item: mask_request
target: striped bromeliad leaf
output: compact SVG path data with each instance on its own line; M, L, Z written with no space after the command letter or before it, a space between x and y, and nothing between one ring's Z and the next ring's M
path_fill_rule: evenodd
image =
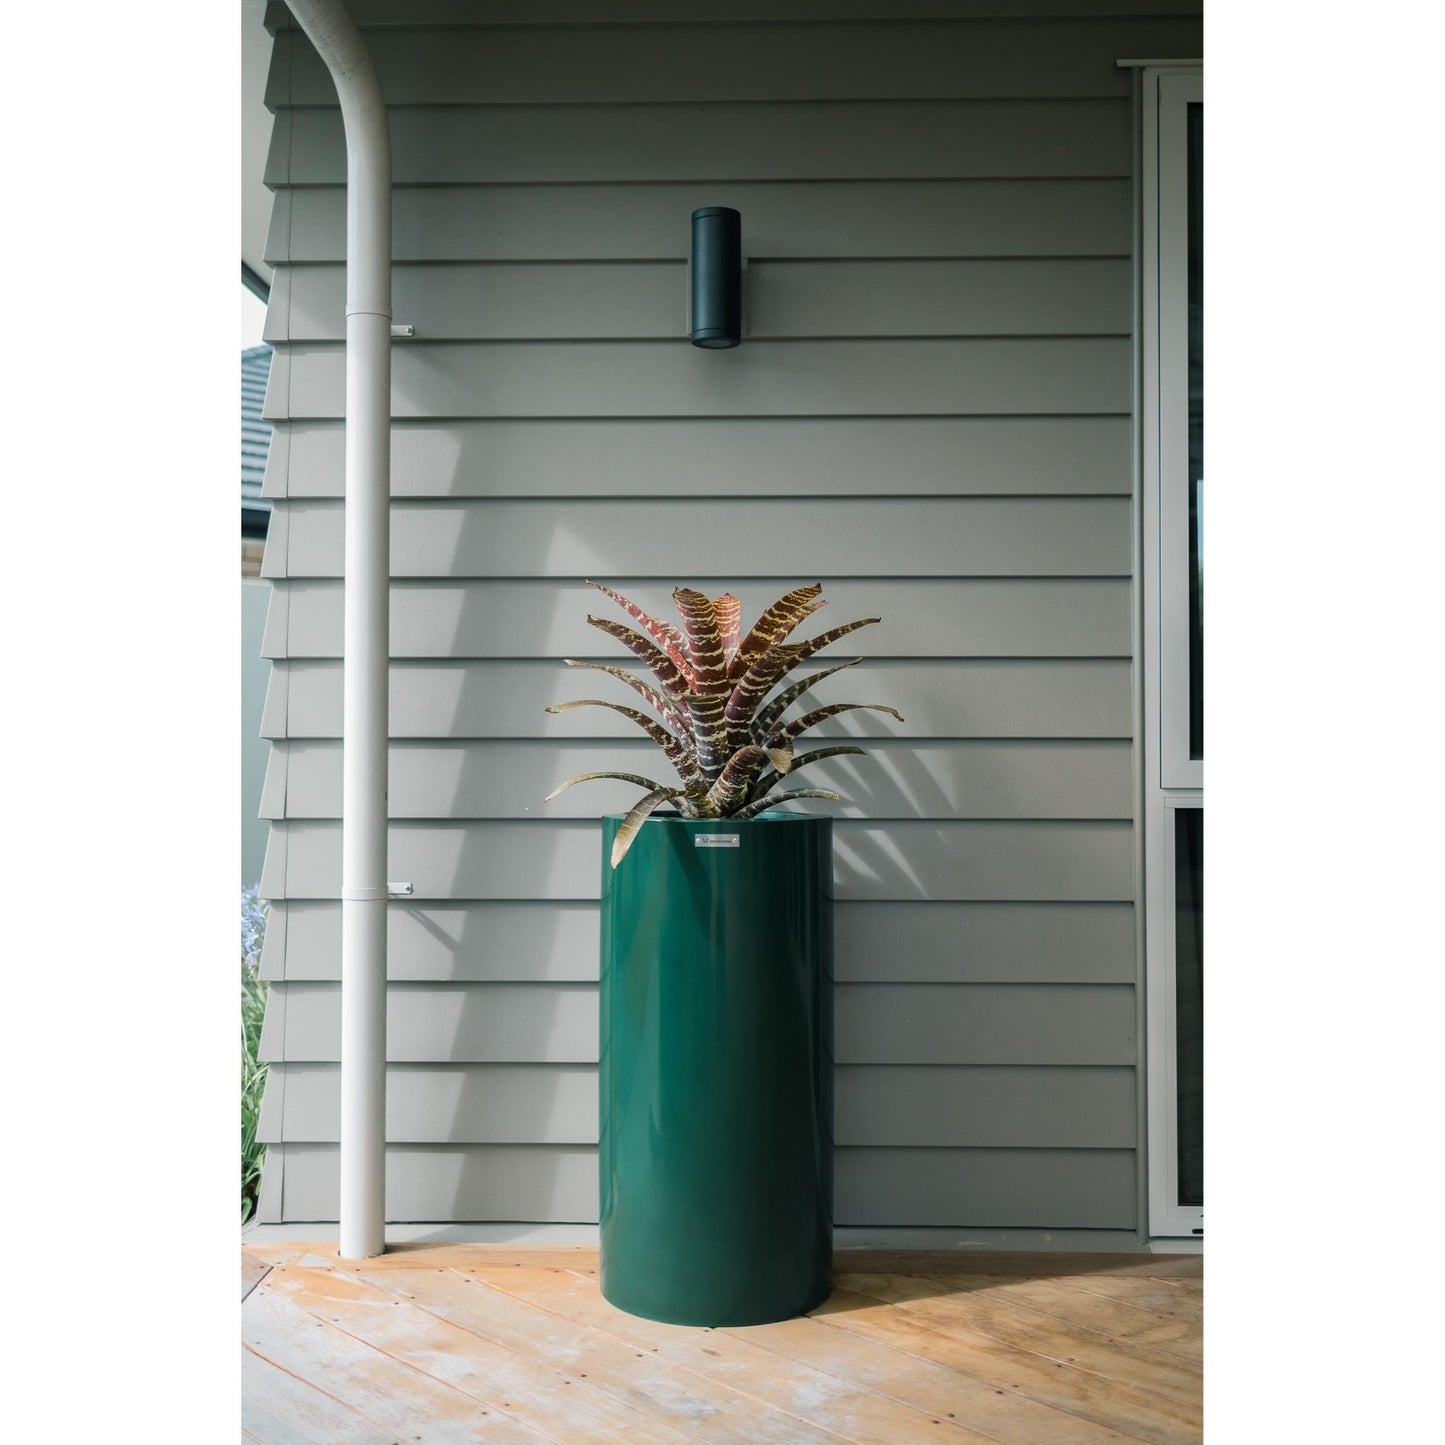
M767 769L758 775L749 793L749 801L756 801L764 797L777 782L782 772L792 773L809 764L828 757L843 755L866 755L865 750L855 745L837 745L819 749L794 757L789 768L782 770Z
M729 764L728 731L725 709L729 691L728 668L722 637L721 623L713 599L692 589L678 588L672 594L683 620L692 684L687 703L699 767L711 778L719 777L722 769Z
M882 620L878 618L864 618L826 631L803 643L777 645L757 659L737 681L727 700L726 709L729 743L740 746L748 738L755 713L767 694L795 667L824 647L859 628Z
M776 729L767 736L766 743L779 744L792 741L821 722L845 712L855 710L873 710L889 714L897 720L903 721L901 714L890 706L877 704L841 703L817 709Z
M592 626L622 642L650 669L667 695L679 700L690 689L691 681L685 658L679 663L669 654L629 627L608 619L600 619L589 615L586 620Z
M792 768L792 751L785 749L766 749L748 744L734 753L703 799L701 810L704 817L728 817L747 800L754 780L763 767L770 764L776 774L785 773Z
M638 692L676 732L685 734L689 733L689 725L685 715L675 704L651 688L641 679L624 669L604 664L570 659L563 659L567 666L595 669L616 677Z
M631 616L642 625L645 631L661 646L675 666L686 672L686 661L683 649L683 636L676 627L653 618L634 603L619 593L588 578L587 584L602 592L617 603Z
M659 787L639 801L626 815L614 838L611 856L611 866L615 869L627 852L634 837L649 814L664 802L684 796L682 790Z
M644 730L661 749L676 769L685 785L699 785L704 781L693 754L681 741L658 722L636 709L610 701L598 699L583 699L548 706L545 711L551 714L560 714L583 706L596 706L611 710L633 721Z
M861 662L862 658L853 658L793 683L773 698L757 713L752 726L754 740L764 737L770 732L788 706L819 682L838 672Z
M632 783L657 792L678 791L668 789L667 785L660 784L651 779L635 774L617 771L597 771L576 775L562 782L547 795L544 801L551 801L567 788L583 781L602 779L612 779Z
M822 758L864 751L853 745L826 747L795 757L793 740L823 720L862 707L902 719L895 709L882 704L834 704L786 721L786 710L815 684L861 659L854 658L790 684L769 701L769 695L794 668L834 641L879 619L865 618L833 628L801 642L786 641L803 621L824 604L819 582L794 589L767 608L744 636L739 599L727 593L715 598L689 587L672 592L683 626L660 622L626 597L599 583L588 583L616 602L643 630L589 616L587 622L622 643L651 670L655 687L622 667L568 659L568 665L594 668L622 680L655 712L655 719L635 708L594 698L551 705L555 714L584 706L604 706L636 723L661 748L683 785L676 788L636 774L610 771L587 773L565 780L548 799L576 783L605 777L642 787L646 793L625 817L613 843L612 866L618 866L648 815L669 801L686 818L751 818L779 803L811 797L837 801L839 794L817 787L770 792L783 776Z
M722 635L721 623L713 600L701 593L691 589L679 588L673 591L674 601L683 619L692 692L705 696L728 692L728 670Z
M740 600L730 594L724 594L713 601L719 625L720 635L726 660L729 665L739 645L741 612Z
M777 804L797 799L817 798L835 801L840 801L840 795L830 790L822 789L799 789L779 793L748 804L732 815L735 819L745 820L756 816Z
M767 651L783 641L805 618L825 604L821 596L821 583L815 583L789 592L765 610L747 636L738 646L729 666L729 676L736 681Z

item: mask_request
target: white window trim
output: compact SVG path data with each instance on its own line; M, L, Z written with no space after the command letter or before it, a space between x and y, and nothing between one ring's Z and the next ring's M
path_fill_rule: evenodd
M1157 91L1158 165L1153 174L1157 189L1157 309L1145 313L1157 319L1157 368L1160 401L1153 417L1157 434L1152 495L1159 499L1157 542L1160 558L1160 648L1157 654L1160 691L1160 784L1166 788L1203 788L1203 762L1189 758L1190 677L1189 672L1188 495L1181 487L1160 488L1159 479L1187 474L1189 447L1188 350L1189 327L1188 308L1187 105L1202 101L1202 75L1161 73Z
M1149 1233L1159 1237L1198 1237L1203 1228L1203 1209L1178 1202L1178 1159L1176 1037L1176 919L1174 891L1176 872L1175 811L1203 807L1202 794L1179 792L1160 796L1155 828L1158 862L1150 892L1148 922L1149 946L1148 1016L1149 1038L1150 1194Z
M1187 466L1188 428L1187 355L1187 224L1186 108L1190 101L1202 101L1202 68L1198 64L1144 68L1141 78L1142 118L1141 379L1144 695L1144 855L1149 1234L1160 1238L1197 1237L1203 1230L1203 1209L1178 1203L1177 1098L1175 1083L1175 946L1173 809L1203 806L1203 763L1188 758L1188 689L1187 496L1161 499L1161 474Z

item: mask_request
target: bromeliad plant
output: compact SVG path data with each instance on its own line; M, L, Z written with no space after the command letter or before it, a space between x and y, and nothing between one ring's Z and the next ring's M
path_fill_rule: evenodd
M854 658L794 682L768 701L768 695L794 669L835 640L881 619L865 618L833 628L801 643L785 641L801 622L824 605L820 583L794 589L767 608L746 636L740 636L740 601L729 593L715 598L685 587L672 592L683 627L655 620L629 599L601 584L589 581L637 621L647 636L623 624L589 615L587 622L622 643L652 671L656 688L623 668L566 658L568 666L593 668L623 680L657 715L594 697L547 707L551 714L589 706L606 707L634 721L657 743L680 777L680 788L631 773L606 771L581 774L566 780L548 795L548 802L573 783L602 778L623 780L648 790L617 830L610 863L617 867L643 822L659 806L671 802L684 818L750 819L776 804L803 798L840 799L837 793L817 787L772 791L781 778L823 758L865 752L855 745L837 745L797 754L793 745L799 737L829 717L860 708L883 712L903 721L897 710L881 704L835 703L785 722L786 709L815 684L862 659Z

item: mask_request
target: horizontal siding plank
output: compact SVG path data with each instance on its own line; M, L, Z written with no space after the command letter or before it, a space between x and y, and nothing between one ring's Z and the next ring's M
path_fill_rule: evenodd
M840 1227L892 1226L1088 1228L1131 1228L1135 1217L1133 1151L1120 1150L934 1149L839 1148L835 1155L835 1222ZM473 1145L431 1146L396 1144L387 1147L387 1218L389 1222L472 1221L596 1222L597 1211L596 1149L588 1146L540 1145ZM335 1221L338 1201L338 1147L323 1143L274 1145L284 1167L283 1222Z
M598 1132L597 1072L594 1065L472 1065L450 1067L388 1066L386 1092L387 1140L394 1143L473 1143L596 1144ZM271 1074L284 1071L286 1082L284 1107L263 1118L264 1132L258 1131L263 1142L336 1142L339 1137L340 1069L330 1064L273 1064Z
M835 1071L835 1141L841 1146L1133 1148L1135 1141L1134 1071L1130 1068L980 1067L839 1067ZM390 1065L387 1071L387 1139L394 1143L476 1144L481 1143L596 1144L599 1129L597 1072L593 1066L505 1065L424 1066ZM264 1111L259 1136L264 1143L335 1142L339 1136L340 1068L329 1064L275 1064L270 1074L286 1078L285 1105Z
M834 993L835 1021L834 1058L841 1064L976 1064L1130 1065L1135 1062L1136 999L1132 987L1112 985L1037 985L873 984L838 985Z
M845 902L835 904L835 978L840 982L1024 983L1029 982L1133 984L1136 977L1134 917L1132 903Z
M280 1058L284 1052L287 995L283 988L272 986L268 991L261 1032L256 1047L256 1058L265 1061ZM284 1076L279 1074L273 1082L269 1078L263 1101L263 1109L277 1106L277 1100L284 1091Z
M589 261L686 260L690 247L690 214L700 206L727 205L744 215L744 252L751 258L1034 256L1125 256L1130 253L1130 182L1120 178L1050 179L658 183L645 185L455 185L434 188L398 187L393 193L393 256L395 263L449 261ZM341 187L294 187L277 190L264 252L268 265L345 261L345 196Z
M835 1223L839 1226L918 1226L1047 1228L1132 1228L1136 1217L1135 1158L1132 1150L1095 1150L840 1148L835 1152Z
M897 737L1001 738L1018 737L1127 738L1132 732L1130 669L1127 660L910 661L871 658L798 700L804 710L852 698L886 701L905 715L902 723L889 720L886 731ZM618 702L628 700L625 686L545 658L507 661L433 662L398 661L391 664L389 716L392 738L519 738L634 737L635 724L603 708L547 714L548 704L593 693ZM272 740L341 737L343 667L339 661L297 661L274 664L261 733ZM868 736L874 725L871 714L848 713L825 721L808 735L820 739Z
M543 903L493 901L451 905L434 903L424 907L396 901L388 908L388 978L394 982L548 982L595 981L598 976L598 921L595 903L558 901ZM272 904L262 965L264 976L273 980L339 980L341 951L341 904L301 901Z
M751 261L746 275L745 337L754 339L919 336L1125 335L1131 324L1131 278L1128 259L1049 259L1016 260ZM617 263L399 265L393 268L393 310L423 340L664 339L686 336L689 324L686 266L680 261ZM345 340L345 278L343 265L278 267L267 310L264 339L271 343Z
M263 1167L255 1217L258 1223L269 1224L280 1222L283 1216L282 1203L283 1193L284 1150L279 1147L274 1150L268 1150L263 1159Z
M797 103L556 105L398 108L389 112L394 185L512 182L919 178L1128 176L1130 168L1130 108L1126 99L998 100ZM341 184L346 176L345 146L339 110L278 111L264 173L267 186Z
M1049 903L836 901L834 974L839 982L1032 983L1133 984L1136 974L1133 906L1128 903ZM541 903L502 901L420 905L397 901L388 908L389 977L395 982L594 981L598 978L598 910L594 902L568 901ZM272 905L261 969L265 978L332 982L340 978L341 907L332 901L283 901Z
M595 1147L559 1145L486 1145L441 1147L396 1144L386 1148L386 1217L388 1222L505 1221L596 1223L598 1177ZM332 1144L273 1145L284 1165L283 1222L335 1221L338 1217L339 1150Z
M886 500L855 498L776 500L648 499L392 503L389 562L393 578L557 578L635 576L657 565L661 550L675 575L703 574L721 558L744 558L760 573L820 574L848 556L874 576L1129 576L1131 571L1131 503L1126 497L1055 497ZM279 504L273 515L262 573L269 579L341 577L344 565L344 503L320 500Z
M839 1066L835 1071L835 1143L840 1146L1133 1148L1136 1142L1135 1069L1128 1067L951 1067L923 1066Z
M451 417L766 416L865 414L1124 414L1130 410L1130 343L1123 337L883 340L757 341L723 352L692 347L683 339L671 342L406 343L393 348L393 415L399 418ZM331 418L344 416L345 358L341 344L296 342L275 351L263 415L269 420Z
M1135 997L1132 987L1111 985L1023 985L839 984L834 991L835 1026L834 1057L838 1065L1132 1065L1135 1061ZM598 1061L597 989L591 984L392 984L388 991L387 1057L392 1063L446 1063L577 1064ZM266 1062L335 1062L340 1058L340 984L287 982L270 986L282 1000L282 1022L261 1056Z
M262 640L261 654L265 659L289 656L289 648L294 645L292 629L290 625L290 587L267 584L270 588ZM328 611L326 620L330 622L329 609L323 609L318 599L308 599L308 605L304 610L309 612L313 609ZM304 635L298 628L294 638L298 640ZM335 656L342 655L339 644Z
M799 773L800 785L828 788L843 794L835 816L874 818L1129 818L1132 813L1132 748L1128 742L1039 742L906 741L865 737L869 755L828 758ZM588 818L629 809L641 794L636 785L600 780L567 790L548 804L543 799L566 778L593 771L624 771L675 783L677 778L658 748L638 731L638 739L391 744L387 802L392 819ZM342 800L342 744L336 741L273 743L262 795L261 816L274 819L340 819Z
M824 576L830 616L847 620L875 614L883 619L857 637L871 657L1129 657L1131 644L1130 585L1127 579L1026 579L835 582ZM491 581L394 582L390 593L391 655L397 658L597 657L599 633L584 622L599 596L582 582ZM342 586L329 580L274 585L262 650L266 657L339 658L342 651ZM730 589L749 608L759 608L799 582L794 579L690 579L719 593ZM614 576L609 581L655 615L667 615L672 586Z
M284 902L270 905L267 909L259 968L259 978L269 981L286 977L286 961L288 950L288 934L292 911ZM339 951L339 921L338 917L337 947Z
M393 498L544 496L798 496L1041 495L1129 495L1131 481L1128 417L903 417L554 421L500 419L397 422L392 429L391 476ZM273 499L342 497L344 485L344 424L336 420L281 423L274 431L264 493Z
M415 328L416 337L426 340L464 340L674 338L688 333L686 270L680 261L629 264L436 264L393 267L393 314ZM345 287L344 266L279 267L268 304L263 339L273 343L345 339Z
M800 21L832 22L847 19L904 21L973 18L1012 20L1021 17L1087 17L1131 15L1200 15L1200 0L605 0L410 0L401 8L392 0L350 0L348 11L362 28L568 24L725 23ZM284 4L271 0L265 7L265 25L273 31L298 28Z
M336 686L340 687L340 664L318 663L272 663L269 671L259 730L260 737L276 740L294 735L294 729L302 719L291 714L291 682L301 668L311 666L319 668L333 666L337 668ZM307 716L315 705L317 693L325 693L329 701L332 680L308 677L302 681L301 688L307 699ZM335 736L341 736L340 716L338 712ZM340 692L336 694L339 706Z
M1128 334L1131 324L1131 278L1127 259L1088 259L784 262L750 262L745 283L746 337L1066 335Z
M481 31L425 29L379 31L368 42L388 106L576 103L1128 96L1129 76L1114 65L1119 56L1174 56L1198 53L1201 26L1194 18L1133 17L1112 19L952 22L723 25L708 32L705 64L699 64L699 36L685 24L628 29L603 25L550 29L540 26ZM285 32L277 36L265 99L269 108L335 106L337 94L329 73L303 35Z
M394 983L388 986L387 1060L400 1063L461 1062L554 1063L596 1063L598 1047L597 988L587 984L533 984L417 985ZM340 985L327 983L272 983L271 994L281 1000L281 1027L262 1045L262 1061L331 1062L340 1058Z
M263 820L286 816L289 753L287 745L273 744L267 749L267 759L257 812L257 816Z
M1133 897L1133 855L1130 824L1110 821L895 822L876 824L839 820L835 827L835 895L843 899L1074 901L1130 901ZM514 899L597 899L600 879L600 827L594 820L545 822L393 823L389 829L389 874L412 884L417 900ZM335 822L273 823L262 880L262 895L272 899L326 899L340 896L340 826Z

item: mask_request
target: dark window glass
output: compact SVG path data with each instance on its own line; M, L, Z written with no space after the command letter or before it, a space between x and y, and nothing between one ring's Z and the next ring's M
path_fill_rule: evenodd
M1202 1056L1203 954L1202 928L1203 808L1177 808L1173 810L1175 837L1176 1066L1178 1158L1178 1203L1203 1206Z
M1190 104L1187 108L1188 224L1188 405L1189 567L1190 759L1203 759L1202 522L1203 383L1202 342L1202 104Z

